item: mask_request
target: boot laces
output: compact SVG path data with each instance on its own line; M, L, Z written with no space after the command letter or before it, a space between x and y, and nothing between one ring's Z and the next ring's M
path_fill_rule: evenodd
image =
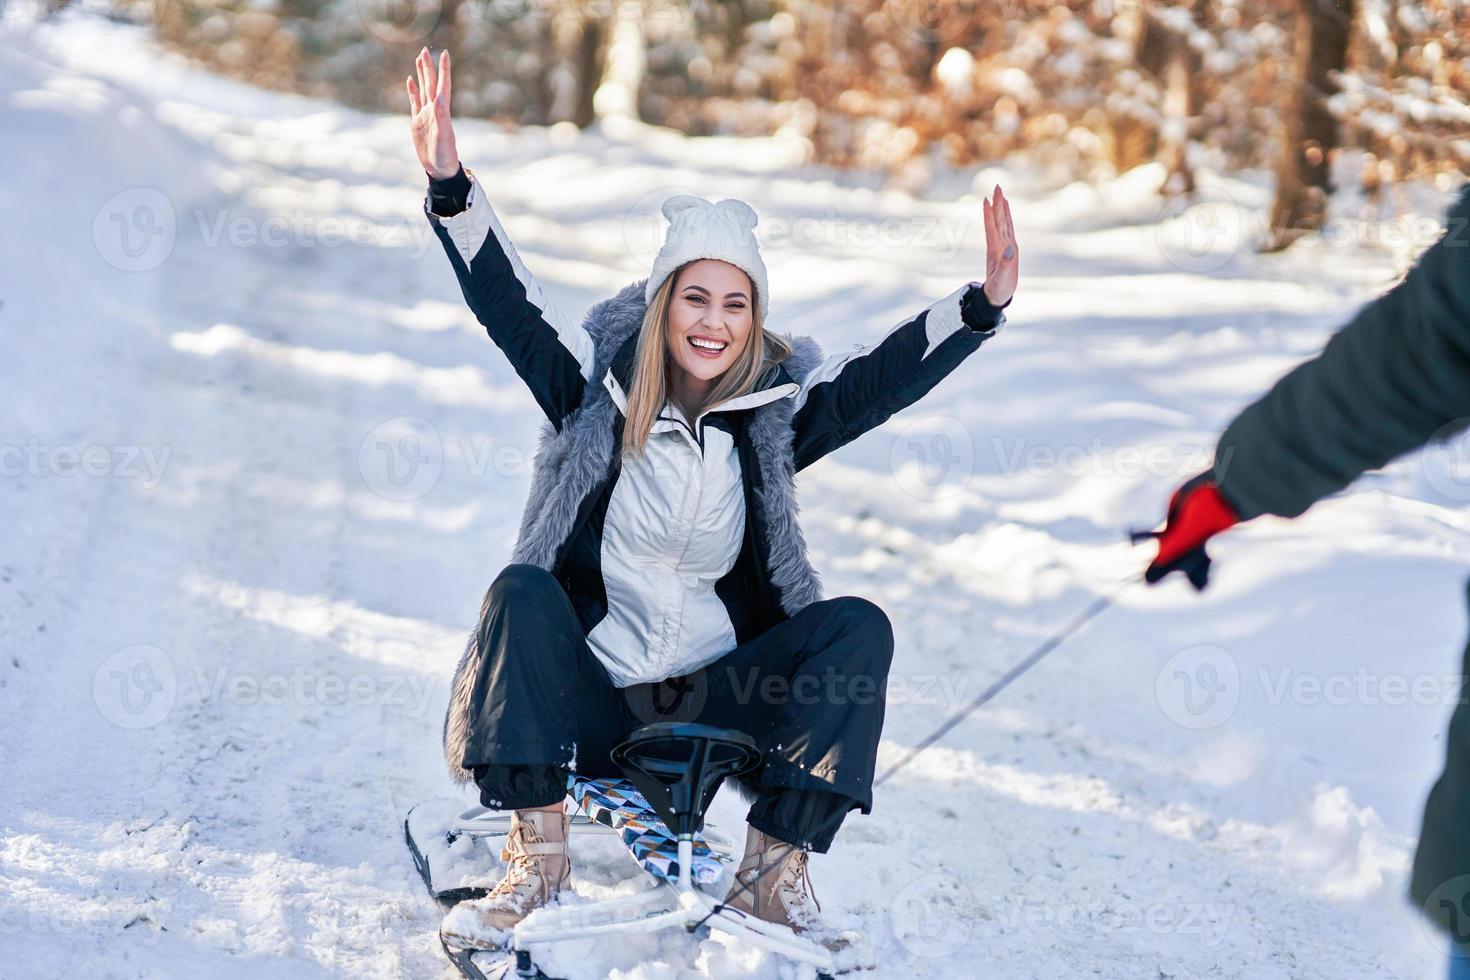
M797 848L787 862L780 881L780 887L792 893L811 898L819 913L821 908L809 875L807 851Z
M506 847L502 849L501 856L503 860L508 859L509 863L505 875L490 891L489 896L508 896L517 894L520 887L528 882L532 874L541 875L535 856L526 852L524 845L543 841L529 821L519 821L510 831L506 840Z

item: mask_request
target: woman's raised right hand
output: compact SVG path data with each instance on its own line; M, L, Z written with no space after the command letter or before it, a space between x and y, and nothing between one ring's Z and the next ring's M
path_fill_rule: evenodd
M441 52L437 74L428 48L424 47L416 59L417 81L411 75L406 80L411 112L411 131L416 152L425 171L433 179L446 179L458 172L460 164L450 117L451 74L450 56L447 49Z

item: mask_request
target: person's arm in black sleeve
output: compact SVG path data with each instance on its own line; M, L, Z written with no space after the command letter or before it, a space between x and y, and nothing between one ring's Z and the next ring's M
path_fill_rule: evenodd
M1445 234L1423 254L1401 283L1365 307L1330 340L1319 356L1298 366L1230 424L1217 444L1213 467L1181 486L1171 498L1163 530L1134 532L1134 540L1158 539L1158 553L1144 575L1151 584L1179 569L1199 590L1206 586L1210 562L1204 546L1213 535L1264 513L1294 518L1324 496L1342 489L1363 473L1453 430L1470 416L1470 190L1468 186L1447 216Z
M565 417L580 405L595 365L594 341L579 320L562 309L525 264L487 198L473 168L460 166L456 175L437 182L432 180L424 204L425 214L447 254L466 301L492 341L502 350L550 421L559 430ZM455 211L449 215L441 214L441 208ZM460 205L459 191L465 191Z
M1014 300L1014 295L998 306L990 302L984 291L983 283L970 282L961 302L962 321L975 332L993 333L1005 318L1002 312Z
M1320 356L1297 367L1236 419L1218 441L1213 470L1219 489L1243 520L1265 513L1294 518L1320 498L1343 488L1361 474L1426 443L1449 424L1470 417L1470 190L1468 186L1448 213L1445 234L1423 254L1401 283L1360 310L1353 320L1330 340Z
M855 344L853 349L824 357L804 378L797 379L801 386L793 400L793 457L798 471L881 424L897 412L919 400L1000 329L1006 315L983 297L983 283L972 280L896 324L874 345Z
M431 212L443 217L451 217L464 211L467 207L471 183L461 164L454 176L444 179L428 178L429 182L428 198Z

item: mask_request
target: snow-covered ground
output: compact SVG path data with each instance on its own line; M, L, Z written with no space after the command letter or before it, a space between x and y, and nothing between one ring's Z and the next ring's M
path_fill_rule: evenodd
M1008 327L923 402L802 475L805 527L829 594L862 594L884 605L899 637L883 752L886 766L1099 594L1118 603L879 790L872 816L853 815L812 874L825 913L874 936L885 977L1436 977L1441 953L1403 896L1422 801L1438 769L1465 627L1462 584L1470 557L1469 483L1447 448L1404 460L1295 522L1263 520L1220 541L1213 589L1120 587L1146 557L1122 542L1126 527L1153 525L1172 486L1205 465L1220 426L1395 276L1413 246L1308 245L1271 258L1230 249L1229 216L1258 221L1268 199L1260 179L1211 180L1210 193L1235 207L1162 213L1145 170L1098 188L1044 188L1016 168L946 175L924 200L876 191L871 179L794 166L790 143L691 139L629 125L602 134L460 123L461 146L531 267L568 308L582 309L647 272L660 231L657 203L675 191L746 198L762 213L775 328L813 334L830 350L867 341L968 278L982 278L981 197L998 178L1012 198L1025 261ZM47 26L0 23L0 305L0 464L0 973L8 977L441 977L435 914L400 844L400 819L414 801L451 796L437 742L449 674L485 587L508 558L535 443L537 408L468 311L428 224L404 115L372 116L226 81L189 69L134 29L69 15ZM554 965L576 977L802 976L736 942L676 937L558 955ZM623 855L592 845L581 858L582 894L596 898L637 884ZM725 793L713 819L738 832L739 802ZM1443 188L1423 196L1421 217L1442 215Z

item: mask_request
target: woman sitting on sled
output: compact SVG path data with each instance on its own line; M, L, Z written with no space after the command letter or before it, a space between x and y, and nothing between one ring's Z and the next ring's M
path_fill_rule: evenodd
M430 181L425 211L448 256L470 307L547 415L513 559L488 587L476 627L454 676L445 728L446 762L458 783L476 783L484 806L513 810L505 877L486 897L461 903L444 921L445 939L461 948L484 948L568 884L571 866L564 799L569 768L584 776L621 775L608 754L634 727L654 720L684 720L740 729L756 738L764 763L738 785L752 801L746 847L726 906L816 936L806 864L807 851L826 852L849 809L868 813L894 636L886 613L865 597L823 597L797 521L794 474L917 401L1000 329L1018 278L1018 253L1008 204L999 190L984 206L987 252L986 280L968 282L895 326L877 343L826 356L809 337L781 335L767 327L767 274L753 233L758 216L746 202L677 195L662 204L670 226L650 274L593 306L580 324L557 308L522 262L473 172L461 167L449 118L450 61L443 51L437 67L425 48L407 85L416 150ZM672 688L683 692L671 713L653 714Z

